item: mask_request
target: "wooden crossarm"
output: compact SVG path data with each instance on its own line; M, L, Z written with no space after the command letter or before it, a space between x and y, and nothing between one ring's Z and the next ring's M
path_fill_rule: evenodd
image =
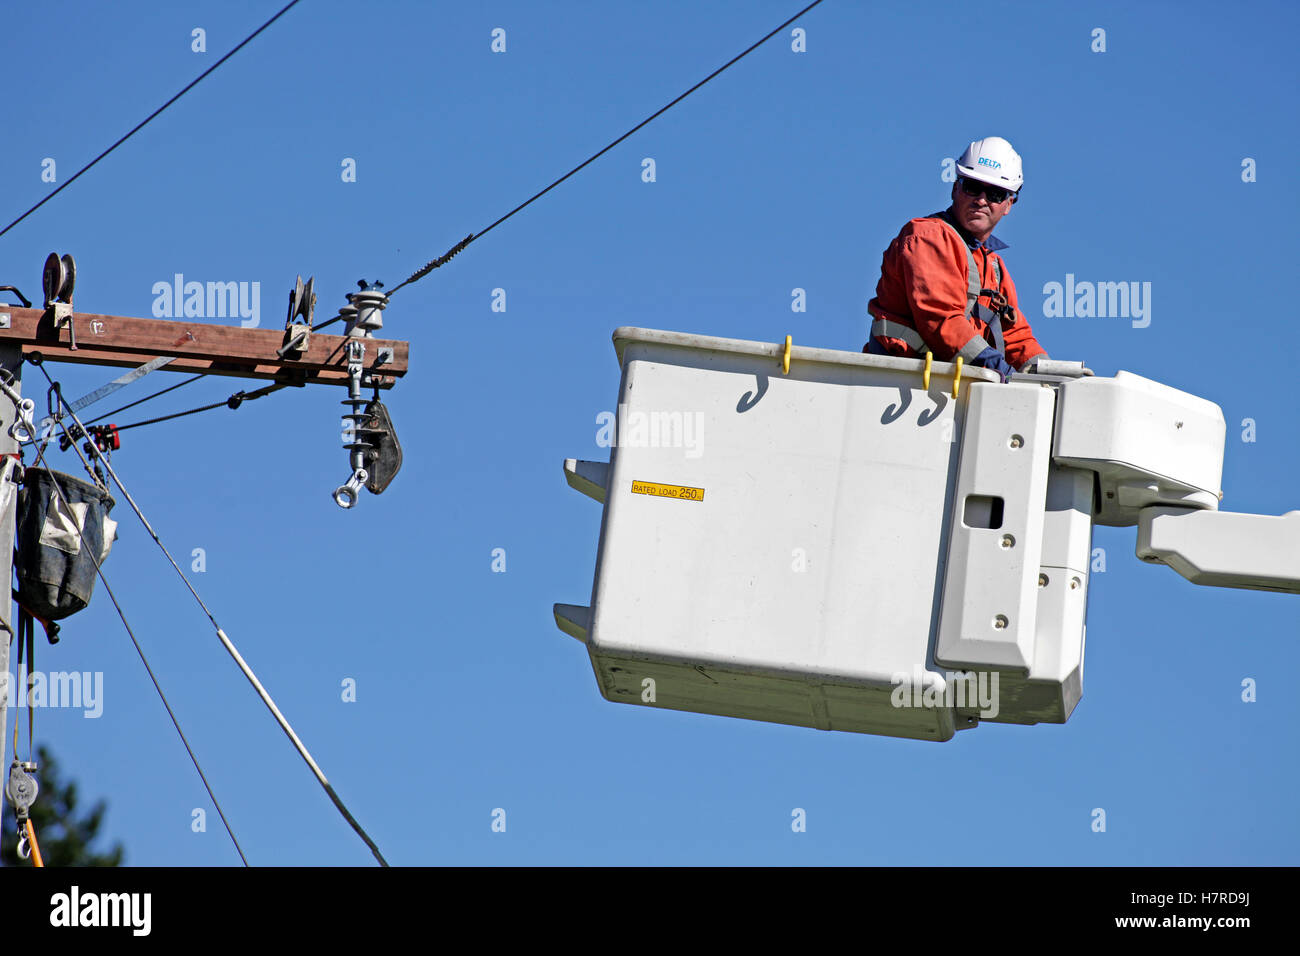
M297 358L280 358L276 351L285 343L283 330L238 327L177 320L73 313L77 349L73 350L68 328L55 329L53 317L42 310L0 304L0 343L20 343L24 356L38 351L49 361L128 367L139 366L158 356L177 356L164 370L316 384L347 385L346 336L312 333L308 351ZM408 369L409 343L395 340L365 339L364 367L374 370L380 388L391 388ZM391 360L376 368L379 349L391 349Z

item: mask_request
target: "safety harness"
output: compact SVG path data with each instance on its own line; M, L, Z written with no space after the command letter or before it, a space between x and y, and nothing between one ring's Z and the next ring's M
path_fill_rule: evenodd
M996 289L981 288L981 273L972 251L955 227L942 216L927 217L941 222L956 235L968 256L968 285L965 317L969 320L973 315L985 323L993 334L996 349L1005 359L1005 345L1002 324L1015 325L1015 315L1002 290L1003 275L999 259L993 260ZM870 332L873 337L888 337L901 340L921 356L931 351L916 329L888 319L877 318L873 321ZM968 363L990 346L983 335L976 334L957 353ZM978 300L984 296L989 297L990 306L986 306Z

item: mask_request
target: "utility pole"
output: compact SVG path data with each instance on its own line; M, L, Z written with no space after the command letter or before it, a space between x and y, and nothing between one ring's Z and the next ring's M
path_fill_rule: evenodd
M0 771L7 781L8 763L3 759L8 741L7 712L12 690L17 686L16 680L10 678L10 649L16 637L10 585L13 578L12 560L18 486L10 478L16 474L12 463L18 451L18 441L8 433L16 419L17 407L6 398L0 398L0 460L6 463L0 471L0 571L3 575L3 588L0 597ZM0 368L14 376L10 387L20 394L22 357L22 345L0 340ZM11 315L6 306L0 305L0 326L5 325L5 315Z
M349 407L346 449L351 476L333 492L335 501L343 508L355 506L361 486L380 494L400 465L400 452L387 411L377 400L380 389L390 389L408 369L408 343L376 338L388 300L379 283L360 282L361 291L350 294L336 319L344 323L344 335L329 335L311 330L315 299L312 280L298 280L290 294L289 311L284 330L248 328L184 321L75 312L71 301L76 267L70 256L49 256L43 279L45 308L0 304L0 367L12 376L0 401L0 554L3 579L0 631L0 702L0 767L9 768L3 759L8 741L7 718L17 681L9 679L11 643L15 636L10 588L19 484L12 481L21 437L9 434L18 416L16 405L23 361L39 353L42 361L138 368L165 357L167 371L256 379L297 386L324 384L345 386L348 394L343 403ZM373 389L376 400L372 406L362 396L362 389ZM66 421L69 434L79 441L91 437L74 433L75 424ZM39 440L30 417L26 423L27 432Z

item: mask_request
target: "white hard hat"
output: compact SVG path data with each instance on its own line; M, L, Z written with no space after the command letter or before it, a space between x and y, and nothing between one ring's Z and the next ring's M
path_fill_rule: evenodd
M957 162L957 170L961 176L1005 188L1013 192L1018 191L1023 184L1022 162L1020 156L1005 139L998 137L988 137L970 143Z

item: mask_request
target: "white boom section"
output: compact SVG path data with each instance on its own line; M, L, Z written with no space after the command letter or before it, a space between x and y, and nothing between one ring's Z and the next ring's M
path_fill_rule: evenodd
M1029 724L1066 721L1080 698L1092 522L1143 526L1139 553L1207 583L1277 588L1266 557L1238 566L1202 556L1196 543L1267 534L1281 552L1297 538L1291 514L1268 529L1216 521L1223 453L1224 417L1210 402L1127 373L1091 379L1079 363L1056 363L1049 374L1019 376L1005 385L984 369L964 369L953 400L955 366L935 361L927 390L920 361L804 347L791 348L787 374L781 345L622 327L613 336L623 370L610 463L565 460L567 482L604 506L591 606L555 605L557 626L586 644L601 693L608 700L831 729L944 741L983 720Z
M1290 592L1300 592L1300 511L1292 511L1280 516L1186 510L1177 508L1146 508L1140 513L1136 556L1144 560L1165 563L1194 584Z

